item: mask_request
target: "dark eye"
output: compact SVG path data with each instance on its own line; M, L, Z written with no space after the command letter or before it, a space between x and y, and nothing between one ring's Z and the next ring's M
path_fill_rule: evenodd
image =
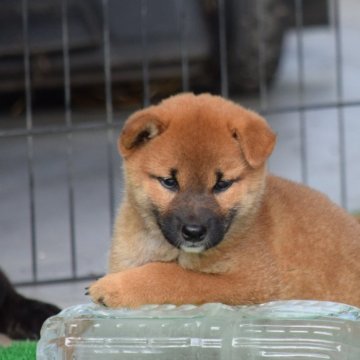
M174 178L163 178L159 177L158 179L161 185L167 189L171 190L172 191L177 191L178 189L178 183L176 179Z
M218 180L214 187L213 186L213 190L216 194L217 193L227 190L233 183L233 181L231 180Z

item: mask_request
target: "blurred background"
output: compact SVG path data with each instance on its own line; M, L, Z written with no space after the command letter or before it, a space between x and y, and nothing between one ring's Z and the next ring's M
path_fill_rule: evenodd
M331 199L351 212L360 211L360 2L356 0L37 0L1 0L0 16L0 265L22 293L63 306L87 302L83 288L105 272L114 215L122 194L121 162L116 150L116 142L121 126L131 112L179 92L188 91L220 94L263 114L278 134L278 145L270 160L270 170L274 173L312 186L327 194Z

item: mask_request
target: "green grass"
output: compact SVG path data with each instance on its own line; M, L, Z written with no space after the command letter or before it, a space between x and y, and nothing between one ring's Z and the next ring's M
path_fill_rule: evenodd
M0 360L36 360L36 341L15 341L8 347L0 347Z

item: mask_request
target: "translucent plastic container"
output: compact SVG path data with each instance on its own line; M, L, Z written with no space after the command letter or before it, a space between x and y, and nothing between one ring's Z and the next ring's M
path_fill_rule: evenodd
M121 309L113 310L91 304L74 306L47 320L43 326L37 349L37 360L94 359L151 359L155 360L221 359L225 360L262 359L277 359L306 360L313 359L360 360L360 309L338 303L306 301L282 301L253 306L244 306L232 307L219 304L207 304L199 307L190 305L176 307L171 305L153 306L146 306L138 310Z

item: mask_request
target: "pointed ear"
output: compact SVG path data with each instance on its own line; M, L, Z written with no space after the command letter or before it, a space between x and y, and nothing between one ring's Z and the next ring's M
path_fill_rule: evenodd
M118 147L120 154L124 157L129 155L136 150L144 145L149 141L155 137L159 135L164 131L166 127L164 123L155 115L151 113L146 110L142 110L135 113L126 121L118 140Z
M243 111L239 119L237 119L231 124L230 128L232 135L239 143L245 158L249 165L253 168L258 168L264 163L271 154L274 148L276 141L276 136L275 134L265 120L259 115L253 112L242 109Z

